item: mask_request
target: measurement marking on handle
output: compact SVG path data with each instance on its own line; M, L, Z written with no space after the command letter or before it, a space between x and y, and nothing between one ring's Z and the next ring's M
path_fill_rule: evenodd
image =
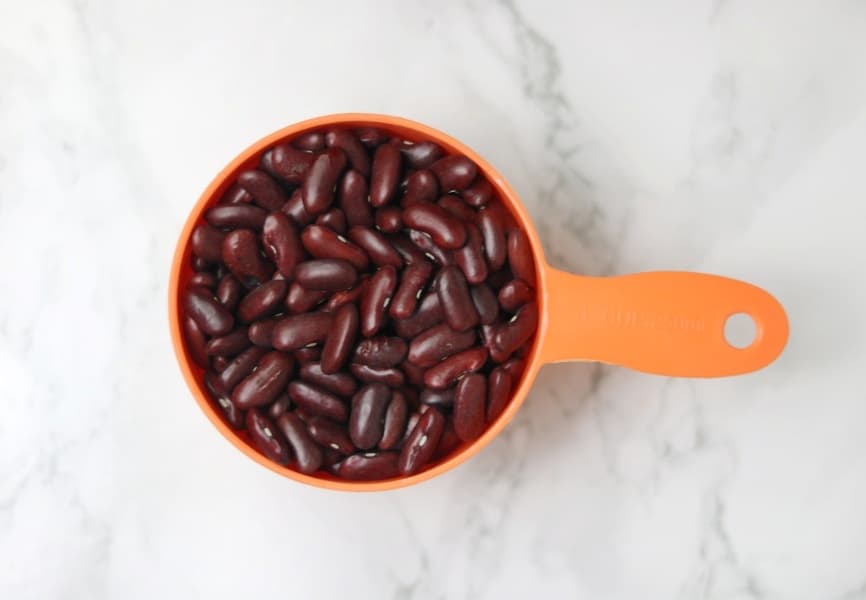
M586 322L631 329L649 329L663 331L688 331L699 332L705 330L706 326L704 319L680 314L644 311L617 307L591 307L584 305L577 308L577 317Z

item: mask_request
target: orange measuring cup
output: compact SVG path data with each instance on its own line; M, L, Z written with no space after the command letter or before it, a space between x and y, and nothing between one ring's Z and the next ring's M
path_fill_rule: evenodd
M748 283L716 275L671 271L649 272L609 277L588 277L565 272L547 265L537 233L517 194L485 159L459 141L431 127L399 117L373 114L350 113L324 116L300 122L270 134L248 147L215 177L191 211L180 236L172 266L169 289L169 317L172 342L183 375L201 409L222 434L243 453L269 469L294 480L324 488L351 491L374 491L398 488L424 481L457 466L482 449L503 429L521 407L542 364L569 361L597 361L657 375L685 377L716 377L749 373L770 364L782 351L788 338L788 321L783 307L768 292ZM227 426L209 399L200 368L191 359L182 336L180 294L192 274L190 236L205 209L219 199L241 170L257 166L261 154L270 146L304 132L331 127L379 126L410 140L433 140L451 153L462 154L473 160L528 236L537 273L538 329L521 378L506 408L479 438L416 475L372 482L342 480L326 474L306 475L272 462L255 450L243 435ZM756 335L748 347L737 348L727 342L724 328L729 317L742 312L754 320Z

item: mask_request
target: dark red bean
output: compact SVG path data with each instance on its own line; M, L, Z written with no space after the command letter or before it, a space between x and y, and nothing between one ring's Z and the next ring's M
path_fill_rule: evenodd
M520 358L513 358L503 363L501 367L511 375L512 381L515 387L521 378L525 364L524 360Z
M304 207L309 214L316 215L323 213L328 210L334 199L334 194L339 177L345 168L347 163L346 154L338 148L329 148L327 151L317 156L303 184L301 191Z
M411 204L433 202L437 197L439 190L438 181L431 171L425 169L413 172L406 180L406 188L400 202L401 207L405 208Z
M214 356L211 360L211 367L215 372L220 373L228 366L229 362L229 358L222 356Z
M301 365L299 372L300 378L330 392L344 397L348 397L355 393L357 385L353 377L344 372L329 374L323 372L319 363L308 363Z
M461 440L468 442L477 439L484 430L485 422L485 406L487 394L487 380L482 374L472 373L461 379L456 386L454 404L453 420L456 433Z
M375 368L355 363L350 364L350 372L358 379L366 383L383 383L388 386L394 388L401 387L405 381L405 377L402 371L396 368Z
M470 287L470 292L474 306L479 316L479 320L482 325L489 325L495 322L498 316L499 310L499 305L495 294L485 282L480 284Z
M344 238L329 228L319 225L310 225L304 229L301 238L304 248L313 256L320 259L340 259L349 262L355 268L359 270L365 269L369 263L367 255L360 247Z
M232 400L240 409L246 409L271 403L283 391L291 376L294 364L292 358L280 352L273 351L266 354L259 360L254 370L235 387L232 393Z
M208 341L206 348L208 356L218 356L229 357L237 355L251 345L246 328L240 328L223 336L215 337Z
M446 321L451 328L457 331L463 331L478 325L479 318L462 272L455 267L446 267L439 271L436 281L437 292L441 303Z
M258 236L252 231L248 229L238 229L227 234L222 245L222 260L234 276L238 278L241 283L249 287L253 287L269 280L273 271L273 267L262 255L259 247Z
M397 252L380 232L366 227L354 226L349 229L348 236L351 241L364 250L372 261L378 266L382 267L389 265L399 268L403 266L402 260Z
M236 183L231 185L223 195L220 201L223 204L242 204L251 203L253 199L251 194L246 190Z
M512 383L512 378L510 372L501 366L492 370L489 376L488 389L488 400L486 418L488 422L494 421L503 411L511 397Z
M322 349L319 345L314 347L306 347L295 350L292 352L292 356L301 364L313 362L320 362L322 354Z
M200 286L187 287L183 295L184 307L187 315L191 317L205 334L213 336L227 335L234 325L234 319L230 312L214 297L212 291Z
M313 416L305 421L309 433L313 440L323 447L330 448L339 452L344 455L352 454L356 449L349 437L345 429L341 426L323 417Z
M375 152L372 163L369 194L372 207L380 207L388 204L391 200L397 187L401 164L400 150L392 144L386 144L378 147Z
M400 366L400 367L409 383L416 386L422 386L425 369L407 361L404 361Z
M309 412L342 422L346 421L348 417L348 411L346 405L335 395L302 381L293 381L288 384L287 392L292 401L298 406Z
M194 255L201 258L210 263L215 263L221 261L221 251L222 241L226 234L222 231L206 223L200 223L193 231L190 238L191 249Z
M375 447L379 442L383 434L385 415L391 396L391 391L386 385L379 383L372 383L363 386L353 397L349 422L349 432L350 438L356 447L365 450Z
M364 288L368 280L368 276L365 275L360 277L358 282L354 287L349 290L345 290L336 292L328 299L323 309L328 312L335 312L337 309L346 304L353 304L357 303L363 293Z
M454 264L453 252L444 249L437 246L429 235L421 231L410 229L408 232L410 241L428 257L436 262L439 266L448 266Z
M205 369L208 365L208 357L206 349L207 340L205 335L194 319L188 316L183 318L183 324L184 334L190 356L195 363Z
M399 320L395 322L395 330L398 335L405 339L412 339L423 331L441 322L444 318L444 313L437 293L431 291L422 298L415 313L407 319Z
M312 222L315 217L308 212L304 206L301 188L297 188L292 194L288 202L281 208L281 212L287 215L299 226L304 226Z
M472 347L476 339L475 329L471 329L461 332L453 330L447 324L442 323L423 332L411 340L408 352L408 359L411 363L423 367L430 367L447 357Z
M406 356L408 345L401 337L380 336L361 340L355 348L352 361L356 363L379 369L393 367L401 363Z
M432 272L432 266L426 261L409 265L403 270L399 286L396 291L389 307L389 314L396 319L404 319L410 317L415 311L424 287Z
M435 163L438 159L444 155L443 149L432 141L422 141L408 145L402 145L400 149L407 164L410 168L417 169L426 169Z
M442 435L445 425L445 418L436 408L431 408L422 414L403 446L398 461L398 467L400 474L407 476L417 472L431 460Z
M337 194L339 206L345 214L349 228L357 226L366 227L372 227L374 223L371 206L367 200L368 190L366 179L357 171L349 170L340 181Z
M251 441L256 448L269 459L282 465L287 465L289 461L289 447L282 434L270 419L257 409L252 409L246 412L246 427Z
M251 323L247 331L248 337L253 344L260 347L269 349L272 348L272 333L276 323L283 317L272 317Z
M474 183L462 191L462 196L466 203L477 208L488 204L493 196L494 192L492 186L486 178L482 177L478 177Z
M428 387L436 389L444 389L452 385L454 381L465 375L479 370L487 360L488 352L485 347L476 347L450 356L428 370L425 374L425 383Z
M199 272L211 270L212 264L205 259L193 255L191 258L191 264L194 271Z
M348 227L345 214L340 208L332 208L332 209L321 215L316 219L316 224L327 227L340 235L345 235Z
M233 275L229 273L221 278L218 284L216 292L216 297L230 312L236 308L241 297L242 289L242 285L238 279Z
M477 172L476 165L469 158L459 155L451 155L438 160L430 166L430 169L437 178L439 182L441 190L446 192L463 190L468 187L475 179Z
M391 234L401 231L403 227L402 218L402 210L396 206L384 206L376 211L375 220L377 228L384 233Z
M468 282L474 284L478 284L484 282L488 276L488 266L483 254L483 242L481 234L477 226L472 223L466 224L467 234L467 241L465 245L454 252L454 259L456 264L463 272Z
M317 156L292 147L289 143L282 143L274 146L262 155L261 166L265 171L287 183L295 185L302 184Z
M441 390L428 388L424 388L421 392L419 399L422 404L436 407L442 410L450 408L454 404L455 394L455 387Z
M221 371L213 381L215 388L219 394L229 396L238 383L246 377L252 372L260 358L265 355L265 350L257 347L251 347L241 353L232 359L223 371Z
M406 235L399 235L390 237L388 241L398 253L405 264L409 266L429 262L428 258L424 254ZM420 232L416 232L420 235L427 235Z
M260 207L249 204L232 204L230 205L217 205L210 208L205 212L205 218L212 226L230 229L244 228L253 229L261 229L268 212Z
M403 213L403 221L409 227L427 233L438 246L447 249L453 249L460 248L466 241L466 230L463 223L437 205L429 203L415 203L406 207Z
M300 472L308 474L316 471L320 468L323 458L323 453L310 436L304 424L295 413L284 413L277 419L277 424L292 450L297 467Z
M357 307L353 304L346 304L339 308L334 314L332 327L328 335L322 351L321 369L325 373L335 373L340 370L347 360L358 333L359 323L359 317Z
M274 313L280 308L286 296L289 285L285 280L271 280L252 290L242 299L238 307L237 314L242 322L248 323Z
M397 272L393 266L382 266L369 280L360 299L360 310L361 332L364 337L373 336L383 325L385 321L385 312L396 288L397 280Z
M375 148L389 140L389 134L383 130L375 127L362 127L354 129L354 132L356 136L362 144L368 148Z
M507 240L509 265L516 278L522 280L530 285L534 285L535 279L535 267L533 259L532 250L529 243L529 239L523 231L519 229L514 229L508 232Z
M499 291L498 296L498 303L505 310L512 313L528 302L534 300L535 295L532 289L523 281L519 279L514 279L505 284Z
M366 150L356 137L350 131L344 130L336 129L327 132L326 137L326 142L328 147L334 149L339 148L345 153L352 168L366 177L370 175L370 161Z
M243 429L245 421L245 416L244 412L234 405L228 396L217 391L215 384L216 375L211 372L205 373L205 384L211 393L213 401L217 409L221 412L226 423L235 430Z
M357 281L358 275L352 264L347 261L338 259L316 259L303 262L297 265L294 272L294 276L298 283L306 289L315 290L337 291L350 289Z
M531 338L535 332L537 325L538 314L535 302L529 302L519 309L515 316L509 322L498 329L493 339L493 345L502 352L510 354L516 350Z
M287 412L291 407L291 401L286 392L282 392L267 409L268 417L274 420L278 419L283 414Z
M293 313L304 313L310 310L325 299L329 293L324 290L308 290L295 281L290 285L285 304L288 310Z
M391 396L390 402L385 413L383 431L378 446L381 450L388 450L396 447L401 440L404 434L408 412L408 405L403 393L398 390L394 390Z
M438 460L447 457L453 452L462 444L462 440L458 436L455 431L453 420L447 420L441 437L439 443L433 456L433 460Z
M475 211L470 207L458 196L452 194L448 194L439 198L437 204L444 210L456 218L468 222L473 222L476 217Z
M336 466L336 474L345 479L361 481L383 480L393 478L399 474L397 466L398 456L396 452L369 452L350 456Z
M491 271L498 271L505 263L507 252L507 248L502 209L497 204L491 204L479 211L477 223L482 236L485 254Z
M321 151L326 147L325 134L319 131L310 131L299 135L291 141L292 146L300 150L313 153Z
M332 324L332 315L325 313L303 313L281 319L274 327L272 341L273 347L282 351L289 351L298 349L311 344L324 342Z
M237 179L237 184L246 190L252 197L252 201L257 205L269 211L277 211L284 205L288 198L285 192L270 175L257 169L240 172Z
M195 286L204 287L212 290L216 285L216 278L212 273L205 271L201 271L193 274L188 283L189 286Z
M262 244L266 254L276 266L280 274L287 278L291 276L294 269L303 254L295 225L291 223L287 215L280 212L273 212L266 217L263 227L262 238Z

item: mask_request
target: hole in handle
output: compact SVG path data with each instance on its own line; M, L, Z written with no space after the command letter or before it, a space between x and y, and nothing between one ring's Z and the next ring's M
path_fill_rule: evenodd
M743 349L749 347L755 340L757 332L757 327L753 318L749 315L745 313L736 313L729 316L725 322L724 331L724 335L725 339L730 346L739 349Z

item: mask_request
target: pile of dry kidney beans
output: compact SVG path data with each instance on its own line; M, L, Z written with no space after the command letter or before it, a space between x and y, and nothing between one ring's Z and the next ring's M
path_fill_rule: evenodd
M307 474L322 470L346 479L375 480L413 474L478 437L503 410L519 380L537 325L534 264L527 238L470 158L447 154L433 141L405 141L377 127L308 132L266 150L257 169L243 170L217 203L206 210L190 241L194 273L182 293L183 326L190 357L204 369L203 379L229 426L244 431L252 445L271 460Z

